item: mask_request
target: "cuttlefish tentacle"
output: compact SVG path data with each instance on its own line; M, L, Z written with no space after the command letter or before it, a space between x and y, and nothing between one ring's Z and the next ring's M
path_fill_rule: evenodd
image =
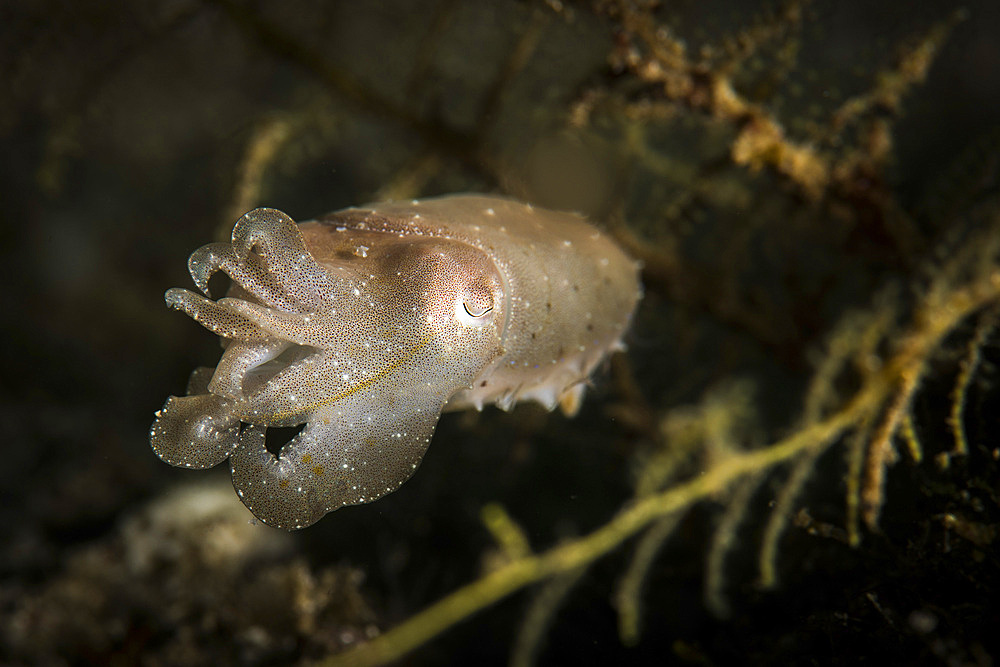
M222 462L232 454L238 443L240 421L233 413L230 402L212 393L181 397L171 396L159 412L150 432L150 439L153 450L164 461L176 466L192 468L210 468Z
M232 339L259 340L267 339L270 335L255 323L238 312L221 304L182 288L171 288L164 294L167 306L183 311L204 327L224 338Z
M188 267L189 273L199 290L207 296L211 296L208 284L211 277L226 266L231 267L236 265L234 252L230 243L211 243L203 246L195 250L188 258Z
M269 426L296 426L313 419L312 415L336 401L338 397L350 393L356 385L353 363L346 361L341 364L340 359L316 353L287 365L254 386L241 410L246 421ZM267 367L262 366L260 370L267 371ZM246 386L250 390L250 381Z
M249 372L274 359L292 345L288 341L271 339L256 343L247 343L234 340L226 349L207 388L209 392L225 398L238 401L244 399L244 380Z
M242 299L224 298L217 303L233 312L237 313L271 335L302 345L325 348L333 347L357 329L356 324L350 320L338 316L337 312L302 315L269 308Z
M238 258L231 244L216 243L204 246L196 250L189 258L189 271L196 284L203 293L210 295L208 281L217 271L222 271L251 296L269 306L295 312L307 310L299 301L289 295L284 285L272 274L259 256L251 254L243 258Z
M269 525L290 529L310 525L327 513L343 506L370 502L395 490L413 474L426 451L446 397L439 394L419 401L419 406L393 409L368 403L368 397L346 402L341 411L344 416L312 421L275 456L266 449L264 439L266 428L253 426L244 429L230 461L234 486L243 502L256 516Z
M285 310L314 311L324 307L338 292L335 283L328 272L321 267L307 250L299 227L288 215L278 210L269 208L259 208L245 214L237 221L232 234L232 250L239 261L246 262L255 250L267 271L283 289L286 296L300 304L300 308L285 308Z

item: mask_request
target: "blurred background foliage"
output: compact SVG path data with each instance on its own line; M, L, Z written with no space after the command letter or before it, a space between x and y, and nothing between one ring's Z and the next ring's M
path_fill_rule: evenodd
M10 288L5 292L0 477L0 658L6 663L283 664L329 657L379 636L358 659L379 660L412 649L412 663L854 663L861 660L986 665L997 659L1000 505L996 399L1000 146L1000 7L988 1L922 3L552 0L328 2L213 0L78 3L12 0L0 6L0 222L0 246ZM419 473L399 491L373 505L343 509L292 536L250 523L223 470L194 474L164 466L145 440L154 409L183 389L189 370L218 360L214 338L162 304L166 287L188 284L185 259L195 247L226 235L239 214L257 205L275 206L300 220L361 202L464 191L502 192L540 205L587 212L643 262L646 291L625 354L612 360L574 421L530 407L445 417Z

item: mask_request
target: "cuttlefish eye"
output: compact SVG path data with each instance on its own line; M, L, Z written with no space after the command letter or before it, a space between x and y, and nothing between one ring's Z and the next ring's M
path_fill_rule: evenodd
M492 312L494 307L492 294L486 290L468 290L460 294L456 302L455 314L460 323L467 326L482 326L491 319L487 316Z
M470 304L469 302L463 302L463 307L466 313L473 318L481 318L492 310L492 306L484 308L474 304Z

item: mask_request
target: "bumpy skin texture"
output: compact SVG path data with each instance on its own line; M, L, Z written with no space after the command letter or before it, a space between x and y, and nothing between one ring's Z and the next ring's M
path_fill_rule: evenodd
M577 215L546 211L503 198L463 195L348 209L300 226L279 210L260 208L238 220L229 243L209 244L194 252L188 261L191 275L205 297L177 287L166 292L167 305L182 310L221 337L225 351L216 369L198 368L190 379L186 397L169 397L152 426L150 437L155 454L172 465L207 469L230 458L234 487L245 505L266 524L287 529L306 527L340 506L370 502L398 488L418 467L441 412L494 403L507 410L518 400L536 400L550 410L559 404L568 415L578 411L586 378L608 353L619 346L641 293L637 266L605 236ZM266 427L305 426L275 457L264 446ZM234 281L227 297L212 302L207 291L208 278L220 269Z

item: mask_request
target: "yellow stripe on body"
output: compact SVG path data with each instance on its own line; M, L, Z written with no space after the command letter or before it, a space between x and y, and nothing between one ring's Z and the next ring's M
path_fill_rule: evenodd
M283 420L336 402L366 389L387 376L402 366L431 342L432 337L428 336L401 357L394 363L389 365L371 377L339 394L306 406L292 410L272 413L270 418L276 420Z

